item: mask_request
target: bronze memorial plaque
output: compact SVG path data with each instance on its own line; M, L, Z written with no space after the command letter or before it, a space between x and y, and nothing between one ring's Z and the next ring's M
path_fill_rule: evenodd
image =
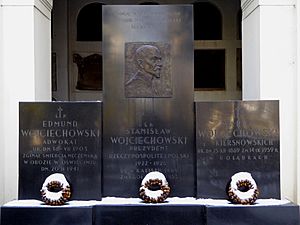
M138 197L138 191L142 180L146 174L152 171L158 171L164 174L172 189L171 196L195 196L194 186L195 182L194 153L193 72L193 27L192 23L193 13L192 5L178 5L110 6L103 6L103 56L104 63L103 132L103 196Z

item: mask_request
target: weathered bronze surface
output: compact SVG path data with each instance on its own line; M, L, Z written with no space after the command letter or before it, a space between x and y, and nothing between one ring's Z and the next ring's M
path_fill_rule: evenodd
M170 70L170 44L166 43L152 43L137 42L133 43L125 43L125 97L172 97L172 86Z
M238 172L249 172L257 183L260 194L259 198L280 198L280 166L279 131L279 106L278 101L235 101L213 102L196 102L196 134L197 156L197 197L202 198L227 198L225 190L227 184L230 180L231 176Z
M76 63L78 70L78 76L77 80L76 89L81 90L102 90L102 56L98 54L93 54L86 57L82 57L80 54L76 53L74 54L73 55L73 62Z
M135 6L110 6L103 6L103 43L104 77L103 152L103 192L104 196L138 197L138 188L142 179L148 173L155 170L164 173L172 188L172 196L195 196L194 186L195 182L194 153L193 73L193 29L192 22L193 14L192 6L183 5ZM144 73L141 77L139 73Z

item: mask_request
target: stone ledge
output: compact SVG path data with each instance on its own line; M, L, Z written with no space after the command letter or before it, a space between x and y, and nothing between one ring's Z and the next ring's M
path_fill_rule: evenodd
M287 200L271 199L258 199L255 205L250 206L244 205L236 205L232 204L228 201L223 199L197 199L193 197L180 198L178 197L172 197L168 198L166 202L158 204L153 204L143 203L140 198L129 198L109 197L105 197L100 201L93 200L87 201L78 201L74 200L70 201L65 205L61 206L58 208L65 207L80 207L84 206L107 205L153 205L158 206L169 205L202 205L224 207L247 207L270 206L277 206L282 205L291 204L291 202ZM15 200L5 204L4 207L48 207L53 208L53 206L49 206L45 205L42 201L36 200Z
M1 207L1 224L6 225L58 225L103 225L171 225L237 225L244 224L267 225L299 225L299 206L296 205L286 200L266 199L259 199L255 205L251 206L234 205L225 200L185 198L168 198L168 202L161 204L147 204L142 202L137 198L119 198L107 197L100 201L70 201L67 205L61 206L46 206L41 201L35 200L20 200L10 202Z

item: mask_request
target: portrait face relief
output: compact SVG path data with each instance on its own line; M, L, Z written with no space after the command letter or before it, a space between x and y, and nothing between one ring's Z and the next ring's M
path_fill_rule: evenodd
M151 76L153 76L160 79L160 75L163 64L162 63L162 58L160 50L156 47L151 45L143 45L137 49L135 53L136 62L137 62L140 69Z
M125 97L132 98L155 98L172 97L172 86L170 70L170 45L166 43L154 42L130 42L125 44L125 82L124 87L125 93Z

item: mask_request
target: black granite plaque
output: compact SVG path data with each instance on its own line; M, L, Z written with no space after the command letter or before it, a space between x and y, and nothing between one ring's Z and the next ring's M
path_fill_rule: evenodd
M102 106L100 102L22 102L19 106L20 117L19 140L19 199L40 199L40 190L45 179L50 175L56 173L60 173L64 174L71 186L72 191L72 195L71 199L101 199L101 120L102 122L101 112Z
M198 205L157 205L143 205L145 206L129 205L125 206L119 205L113 206L95 206L95 225L158 225L205 225L205 219L204 206Z
M227 101L223 102L196 102L196 133L197 155L197 197L202 198L226 198L226 185L230 180L231 176L238 172L247 172L251 173L257 184L260 192L259 198L280 198L280 162L279 139L279 101Z
M103 159L103 196L120 196L124 197L137 196L141 181L148 172L155 171L162 172L166 177L172 190L171 195L176 196L195 196L194 135L193 87L193 41L192 22L193 14L192 6L168 5L155 6L103 6L103 29L104 84Z

